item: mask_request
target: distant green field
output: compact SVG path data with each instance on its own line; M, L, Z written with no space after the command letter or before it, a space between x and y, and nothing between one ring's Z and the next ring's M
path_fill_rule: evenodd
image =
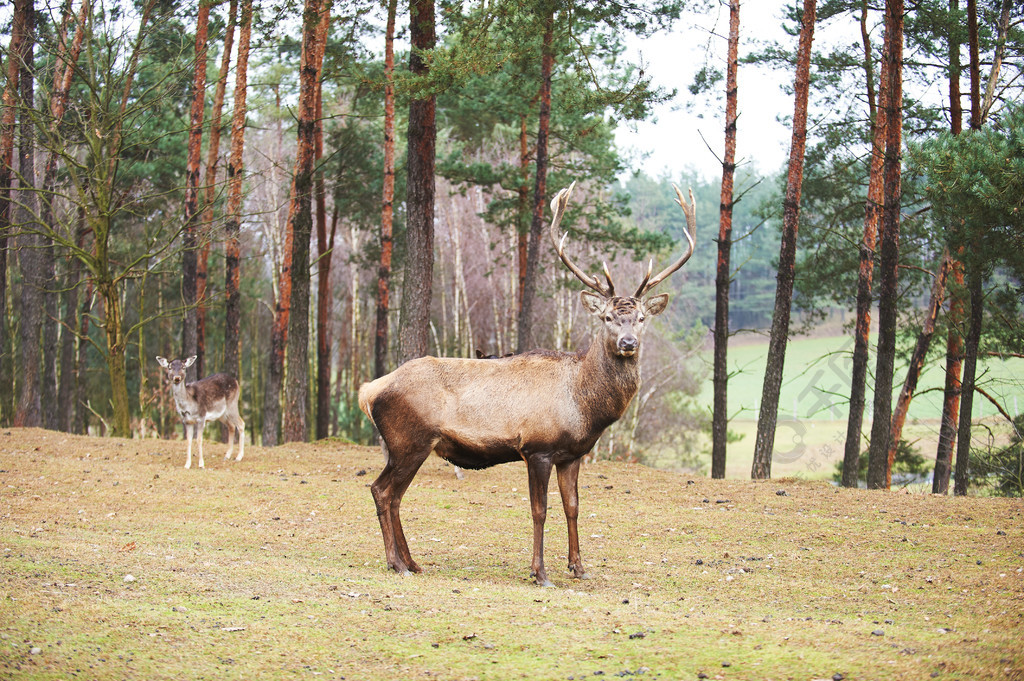
M846 336L794 339L789 344L779 405L779 419L846 420L850 385L852 339ZM729 349L729 367L732 375L729 384L730 415L739 419L757 419L768 346L766 338L738 345ZM1012 415L1017 415L1024 406L1024 358L987 358L980 364L979 383ZM945 357L927 366L920 380L917 394L911 404L909 420L939 419L941 413ZM974 405L974 419L996 415L996 408L987 400L978 395ZM894 397L899 394L906 374L906 356L897 359ZM866 418L870 418L873 396L873 375L875 359L872 352L869 371ZM701 401L709 407L712 403L712 385L709 377L700 396Z
M850 379L852 339L844 336L795 339L789 343L780 398L772 477L791 476L812 479L830 478L836 461L841 460L845 441ZM743 438L727 447L727 476L731 478L749 478L768 344L765 339L747 339L729 350L730 381L729 385L730 429ZM944 357L926 367L910 409L903 436L912 442L926 458L933 459L941 414L944 374ZM1009 414L1016 416L1024 406L1024 359L986 358L979 368L979 383ZM973 418L990 420L999 414L991 402L979 395L974 400ZM869 432L872 413L874 354L870 362L864 430ZM894 389L894 400L901 389L906 373L906 356L898 359ZM712 402L712 384L709 375L699 399L710 412ZM1001 417L995 420L999 431L1003 430Z

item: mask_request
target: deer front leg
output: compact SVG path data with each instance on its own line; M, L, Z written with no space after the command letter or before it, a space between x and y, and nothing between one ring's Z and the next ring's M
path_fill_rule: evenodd
M557 465L558 482L568 529L568 569L572 571L574 576L579 579L588 579L581 560L577 524L579 508L578 499L578 476L581 464L581 459L577 459L571 462Z
M205 421L200 421L194 426L197 432L198 454L199 461L198 466L201 470L205 468L203 454L203 433L205 426Z
M544 528L547 510L547 492L552 463L549 456L540 455L527 459L527 464L533 527L533 555L531 565L531 574L535 579L538 585L549 587L554 586L547 576L543 558Z
M184 468L191 469L192 455L193 425L189 423L184 423L187 443L187 459Z

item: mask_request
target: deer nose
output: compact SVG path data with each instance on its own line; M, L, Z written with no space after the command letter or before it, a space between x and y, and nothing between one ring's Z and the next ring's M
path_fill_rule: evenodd
M636 351L638 347L638 339L633 336L626 336L618 339L618 347L621 352L628 353L632 353Z
M176 376L172 379L173 383L178 384L182 381L182 377L178 376Z

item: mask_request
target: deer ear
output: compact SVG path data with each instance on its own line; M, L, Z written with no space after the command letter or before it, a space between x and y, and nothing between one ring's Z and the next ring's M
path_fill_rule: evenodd
M657 315L664 311L667 306L669 295L668 293L663 293L646 300L643 304L648 315Z
M581 291L580 295L583 306L586 311L593 315L598 316L603 312L606 302L605 298L589 291Z
M168 364L167 360L164 357L160 356L156 356L156 360L161 367L166 368L167 368Z
M188 368L189 367L196 361L197 357L197 355L193 355L188 358L184 363L184 368Z

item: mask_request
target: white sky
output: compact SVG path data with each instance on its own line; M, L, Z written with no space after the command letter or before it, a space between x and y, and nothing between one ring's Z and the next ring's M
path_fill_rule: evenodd
M729 25L728 7L724 4L698 26L693 23L693 17L683 17L671 33L661 33L645 40L635 39L631 42L628 57L635 63L642 63L646 73L652 76L654 84L677 92L676 99L656 108L654 118L635 125L622 124L616 136L619 146L633 161L632 166L655 178L667 172L673 177L692 169L709 179L721 176L720 158L724 149L724 86L726 42ZM791 132L778 118L792 116L793 99L781 91L780 84L792 83L793 73L771 71L741 65L738 76L737 162L750 164L764 173L776 172L787 159ZM790 37L782 30L780 17L784 3L780 0L752 0L740 4L740 57L751 52L753 40L775 40L787 42L795 49L796 37ZM722 70L723 80L714 97L702 95L697 106L688 111L687 102L694 99L687 89L704 63L710 45L712 64ZM645 159L636 158L640 154L647 154Z

